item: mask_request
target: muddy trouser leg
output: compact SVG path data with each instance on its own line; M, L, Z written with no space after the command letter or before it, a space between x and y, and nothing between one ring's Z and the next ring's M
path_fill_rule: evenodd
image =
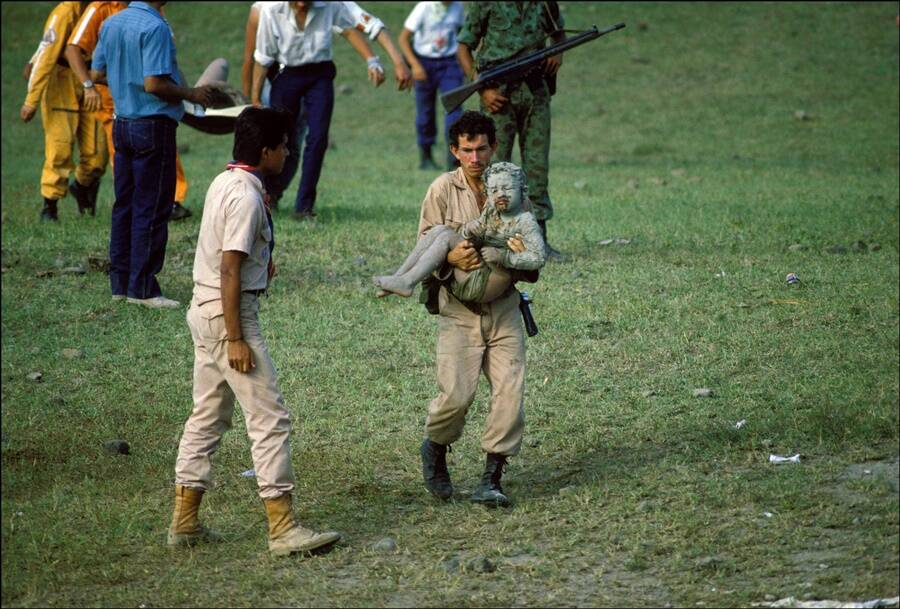
M482 369L490 384L491 394L490 410L481 440L482 449L487 453L509 456L518 454L521 445L524 428L524 392L526 360L524 331L519 308L519 294L514 292L487 305L481 305L484 312L482 319L486 344Z
M437 371L439 394L429 405L425 426L425 437L439 444L448 445L460 438L464 427L466 415L475 395L482 364L485 347L481 326L481 316L472 312L447 292L445 288L441 288L440 298L442 302L437 343Z

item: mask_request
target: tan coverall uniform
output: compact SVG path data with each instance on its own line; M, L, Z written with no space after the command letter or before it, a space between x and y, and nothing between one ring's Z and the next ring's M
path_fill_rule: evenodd
M105 137L94 114L80 110L84 89L65 59L64 50L68 39L82 12L80 2L61 2L51 12L45 24L43 38L31 61L32 69L28 83L25 104L35 108L40 106L45 138L45 159L41 179L41 194L45 199L60 200L67 194L69 176L74 169L76 180L83 186L89 186L104 173L108 159ZM77 141L79 151L79 161L77 169L73 161L73 149Z
M480 445L485 452L510 456L516 455L520 449L524 427L525 343L517 290L512 289L492 302L476 305L480 313L472 311L441 286L439 297L439 327L437 345L437 367L439 394L430 404L425 426L425 435L434 442L444 445L452 444L461 436L467 412L474 399L480 372L484 372L491 389L490 408ZM419 227L420 236L434 225L443 224L455 230L464 223L478 218L481 212L475 195L468 187L462 167L437 178L430 186L422 203Z
M241 169L231 169L217 176L209 188L204 205L193 271L194 291L187 317L194 345L193 410L184 427L175 468L176 484L206 491L212 483L211 458L218 448L223 433L230 428L235 397L242 408L251 445L251 452L260 496L267 500L293 491L294 483L289 440L292 420L277 385L276 371L260 328L258 317L258 292L266 290L272 233L265 210L263 185L256 176ZM243 338L251 349L255 366L248 372L239 372L229 367L220 278L222 251L241 251L247 254L241 266L241 288L240 319Z
M127 2L109 1L95 1L90 4L76 24L67 44L78 46L82 51L86 61L89 64L98 43L100 30L103 23L107 18L127 8ZM93 115L101 122L105 133L110 165L113 166L115 153L112 135L112 129L114 114L114 104L108 86L99 83L94 85L101 97L101 109ZM176 152L176 185L174 198L176 203L182 204L187 197L188 187L180 157Z

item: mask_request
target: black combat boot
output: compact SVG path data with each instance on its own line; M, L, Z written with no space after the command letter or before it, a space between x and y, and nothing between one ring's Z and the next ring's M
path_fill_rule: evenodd
M73 180L69 185L68 190L73 195L77 202L79 214L83 215L85 211L91 208L89 192L92 186L85 186L81 184L76 180ZM95 180L95 182L99 182L99 180Z
M486 459L485 469L479 485L470 498L471 502L482 504L488 507L506 507L510 505L509 499L503 492L500 482L503 471L506 464L506 456L492 453L487 453Z
M88 203L89 205L88 210L91 216L95 216L96 212L96 208L98 195L100 184L100 180L98 177L89 188L88 186Z
M426 147L420 147L420 159L419 170L436 170L440 168L437 165L433 160L431 154L431 146Z
M441 500L447 500L452 496L453 490L446 461L446 453L449 446L436 443L425 437L420 449L424 482L428 491Z
M564 260L564 254L551 246L547 238L546 220L537 220L546 246L545 253L546 259L549 261L559 262Z
M57 200L44 198L44 205L40 217L44 221L58 221Z

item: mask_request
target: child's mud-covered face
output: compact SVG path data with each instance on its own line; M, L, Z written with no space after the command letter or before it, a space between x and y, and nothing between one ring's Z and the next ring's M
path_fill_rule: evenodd
M518 213L522 208L522 203L521 184L519 179L512 174L503 172L490 175L487 180L486 187L488 197L500 214L509 215Z

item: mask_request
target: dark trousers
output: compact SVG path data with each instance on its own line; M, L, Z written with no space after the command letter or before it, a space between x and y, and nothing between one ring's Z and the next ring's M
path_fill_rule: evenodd
M312 211L315 203L318 183L328 142L328 136L334 101L333 81L337 71L332 61L285 68L273 81L270 100L271 106L283 108L291 112L295 118L295 128L288 132L288 144L289 154L281 174L268 178L266 185L267 191L275 198L280 197L295 175L299 162L299 136L296 123L305 117L307 130L302 160L302 173L295 204L295 212Z
M115 201L112 211L110 242L110 281L112 294L144 299L162 295L156 276L163 267L168 234L168 221L171 214L176 182L176 130L178 123L172 119L160 116L137 119L116 118L113 125L113 136L115 151L114 175Z
M436 95L438 91L444 93L463 84L463 74L455 56L437 59L416 56L428 75L426 81L415 81L416 117L415 121L417 136L417 142L420 147L430 148L435 143L437 131L436 126ZM445 113L444 120L444 133L449 147L449 128L459 117L463 111L461 107L450 113Z

